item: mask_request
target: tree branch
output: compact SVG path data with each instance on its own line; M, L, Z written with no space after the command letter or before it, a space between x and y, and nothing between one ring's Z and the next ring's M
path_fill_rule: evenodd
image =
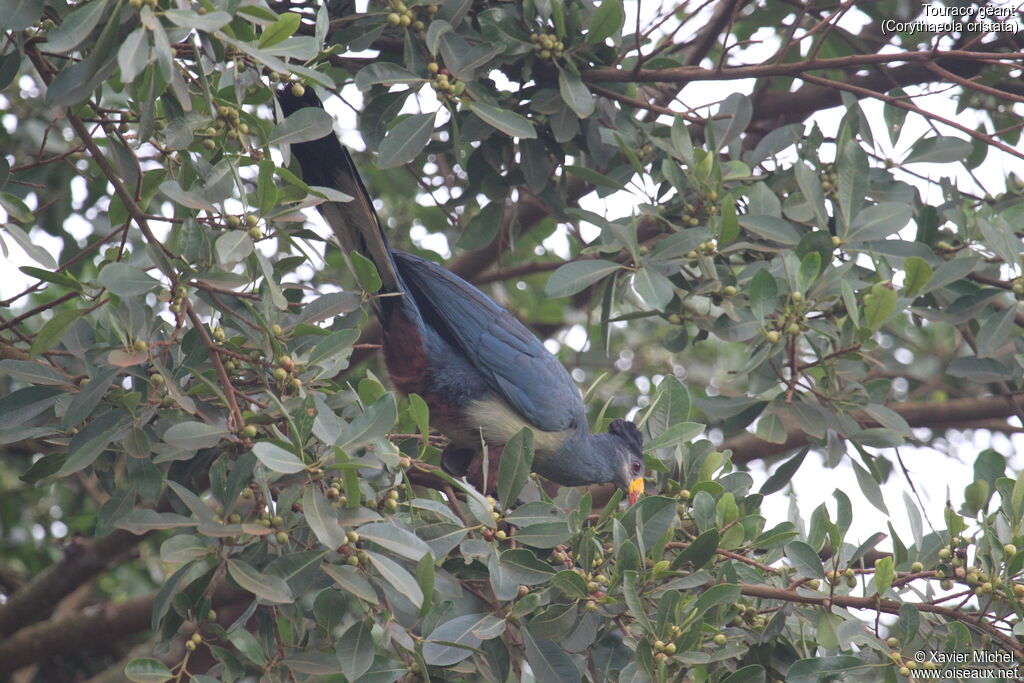
M1005 398L984 398L980 399L955 399L940 403L897 403L886 406L899 414L913 427L946 429L962 423L1000 418L1004 419L1016 415L1016 411ZM787 439L782 443L767 442L752 434L746 434L728 439L719 448L733 450L733 462L742 463L784 454L809 443L808 435L793 424L787 424ZM851 416L864 426L871 427L881 426L866 413L855 413ZM1024 405L1016 398L1018 405Z
M148 534L138 535L122 530L116 530L108 535L91 542L73 541L65 550L63 558L41 572L27 585L11 597L6 604L0 606L0 638L5 637L29 625L47 618L62 599L115 562L129 550L146 538ZM4 657L0 655L0 663Z
M78 613L72 616L31 626L0 642L0 680L21 668L51 657L108 647L119 640L149 630L153 604L156 592L121 603L106 603L99 611ZM251 595L222 584L212 595L213 606L218 607L242 600L251 600Z

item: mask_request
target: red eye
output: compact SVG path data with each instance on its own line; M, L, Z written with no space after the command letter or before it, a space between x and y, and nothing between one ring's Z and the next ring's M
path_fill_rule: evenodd
M632 470L634 474L635 474L639 473L641 469L641 465L638 461L634 461L632 464Z

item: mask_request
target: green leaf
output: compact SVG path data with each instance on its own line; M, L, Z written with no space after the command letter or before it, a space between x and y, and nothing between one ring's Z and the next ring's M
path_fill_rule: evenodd
M811 578L824 579L825 577L823 566L820 558L817 552L808 544L802 541L793 541L785 546L786 555L790 560L800 575Z
M674 118L671 129L671 139L673 156L689 165L693 166L694 151L692 142L685 119L682 116Z
M1019 261L1018 253L1020 249L1020 241L1004 216L998 216L992 221L987 220L981 216L976 216L976 222L982 233L986 245L1009 265Z
M234 264L244 259L252 253L255 246L253 241L244 230L233 230L223 234L217 239L216 248L219 264Z
M476 631L490 623L495 618L488 614L468 614L443 622L432 631L423 645L423 657L427 664L434 666L450 666L459 662L471 655L475 649L480 646L482 639L476 635Z
M122 262L113 262L106 265L100 272L97 279L111 292L121 297L127 298L138 297L147 293L159 285L159 281L140 269Z
M37 460L26 470L19 477L20 480L28 484L33 485L45 478L57 473L64 464L66 457L66 453L50 453Z
M652 630L652 626L639 595L637 586L638 582L638 573L633 570L627 570L622 573L623 579L622 589L624 601L643 630L648 632Z
M883 596L890 588L895 575L893 559L890 555L877 560L875 564L875 570L874 579L876 591L879 596Z
M873 287L869 295L865 295L863 314L864 314L864 324L873 331L878 331L884 323L896 309L898 297L895 291L883 286L878 288Z
M259 168L257 190L258 202L258 206L260 213L265 215L270 214L277 202L278 198L278 190L274 181L275 165L273 161L268 160L260 161Z
M539 548L552 548L568 540L571 534L567 522L545 522L525 526L518 531L515 536L518 543Z
M802 293L807 291L814 283L821 271L822 259L820 253L816 251L811 251L802 257L798 273L798 288Z
M530 120L517 113L481 102L469 103L468 109L473 112L486 123L512 137L527 139L532 139L538 136Z
M124 673L126 679L135 683L162 683L175 677L174 674L161 662L155 659L141 658L136 658L131 661L125 666Z
M666 276L651 268L642 266L632 275L632 286L636 293L654 310L663 312L673 298L675 291L673 284Z
M21 266L19 270L30 276L46 282L50 282L73 290L82 291L82 284L73 276L60 272L46 270L31 266Z
M963 511L971 516L975 516L986 507L991 491L988 482L981 480L977 480L966 486L964 490L964 498Z
M915 143L901 165L923 162L930 163L948 163L960 161L967 158L973 149L969 141L949 136L937 136L930 138L922 139Z
M254 663L262 667L267 665L268 661L268 656L260 642L255 636L243 627L238 627L227 634L229 642L245 657Z
M347 543L346 532L341 526L334 508L317 486L307 486L303 494L302 499L303 512L310 528L319 541L329 549L334 550Z
M228 572L232 579L243 589L271 603L286 604L294 601L292 592L288 585L282 578L272 575L261 573L247 563L240 560L228 559L227 564Z
M64 415L64 423L66 427L71 427L80 423L92 414L96 407L109 389L111 384L119 373L119 368L101 368L95 368L95 375L89 378L89 382L74 396Z
M675 375L667 375L658 385L651 406L651 410L646 421L651 434L657 437L675 425L686 421L690 413L691 401L689 393L685 385Z
M766 675L764 667L759 664L752 664L738 669L723 679L720 683L765 683L766 679Z
M297 14L292 13L283 14L277 21L264 29L260 37L258 46L261 50L281 42L293 35L299 27L302 18Z
M904 294L910 298L916 298L924 289L933 276L933 271L930 265L922 258L915 256L910 256L904 263L905 278L904 279Z
M305 465L296 455L269 441L263 441L253 445L253 452L263 465L268 469L272 471L287 474L294 474L306 469Z
M739 225L748 231L760 237L777 242L784 245L794 246L800 241L800 235L790 222L778 217L766 215L741 215L737 217Z
M847 232L842 237L844 241L859 242L884 239L905 227L912 218L912 212L910 207L904 204L888 203L884 203L868 207L860 211L853 220Z
M356 251L352 251L349 256L353 271L356 278L365 291L369 293L376 293L382 286L382 281L374 263L365 256Z
M780 444L785 443L788 437L787 431L779 415L773 412L765 412L759 418L755 430L756 435L761 439L770 443Z
M196 193L190 192L181 188L177 181L173 180L169 180L162 182L159 186L159 191L174 202L190 208L204 210L212 212L216 211L214 205Z
M798 660L791 665L786 676L787 683L821 683L828 680L842 680L843 672L851 672L861 669L868 670L869 665L859 658L851 655L840 655L836 656L812 658Z
M342 672L350 681L357 681L370 668L375 656L375 646L371 625L364 621L358 621L347 629L338 642L336 648L336 655L341 664Z
M419 560L424 556L431 553L429 546L422 540L411 532L398 526L392 522L376 522L359 526L358 533L363 539L374 542L396 554L411 560Z
M562 99L577 116L582 119L589 117L594 111L596 104L594 96L583 82L579 75L559 65L559 89Z
M576 681L580 679L580 673L573 659L561 646L547 639L537 638L527 628L521 630L526 650L527 659L533 672L536 683L565 683L569 681Z
M160 560L170 564L182 564L209 555L214 550L199 537L194 535L181 534L169 538L160 545Z
M423 606L424 595L415 578L399 564L388 558L376 552L366 551L374 567L384 579L409 600L415 607L419 608Z
M32 343L29 354L34 357L44 353L52 349L61 341L68 330L80 317L86 313L87 309L65 308L57 311L40 329Z
M703 424L691 422L682 422L673 425L660 434L644 446L645 452L653 452L666 447L675 446L688 441L694 438L703 432L705 428Z
M720 605L734 602L739 599L741 592L740 586L733 584L717 584L703 592L694 602L692 608L692 614L694 617L702 615L711 608Z
M0 362L0 371L4 372L19 380L33 384L70 386L72 382L70 378L58 372L48 365L42 362L5 359Z
M108 0L96 0L78 6L74 11L65 16L60 26L46 35L46 49L51 52L62 54L75 49L89 37L102 18L108 4Z
M695 569L699 569L708 563L716 554L720 540L720 535L717 529L709 529L701 534L676 556L671 565L671 569L677 569L688 563L692 565Z
M298 143L314 141L333 134L333 119L326 111L318 107L305 107L295 112L273 127L266 141L267 144L276 145L287 143Z
M121 437L127 428L126 415L121 411L114 410L109 412L87 424L80 432L73 437L68 447L67 458L57 473L58 476L66 476L79 471L92 464L109 445L114 440Z
M376 62L362 69L355 75L355 85L364 92L374 85L386 85L420 83L426 82L424 78L396 64L385 62ZM431 25L439 22L434 20Z
M636 530L636 539L642 548L651 549L661 537L677 523L679 507L677 499L663 496L650 495L643 498L635 505L631 506L626 514L622 518L623 525L634 525Z
M563 297L570 296L601 280L607 276L621 269L621 265L613 262L597 259L568 262L558 268L550 277L545 288L545 292L548 297Z
M435 113L422 114L407 116L388 131L380 145L377 165L381 169L391 168L409 163L416 158L428 143L434 128Z
M586 35L586 42L591 45L602 42L614 35L622 29L625 19L625 14L621 0L602 0L601 4L591 17L588 31Z
M979 357L985 357L995 355L1009 339L1015 320L1015 306L1010 306L1001 311L995 309L986 317L977 334L977 347L976 352Z
M3 25L6 30L13 31L22 31L36 24L46 5L35 0L0 0L0 14L3 18Z
M853 468L860 488L869 502L886 515L890 515L885 504L884 497L878 484L869 472L855 462L850 462Z
M359 308L361 301L359 294L354 292L329 292L307 302L303 302L303 307L296 319L296 324L319 322L333 317L351 312ZM343 329L341 332L330 335L326 338L333 337L347 331ZM347 338L338 335L337 339ZM355 336L351 340L355 342Z
M768 478L758 492L762 495L768 495L778 491L785 487L799 468L809 451L809 447L805 447L798 453L781 464Z
M153 48L150 42L150 32L146 31L144 27L139 27L130 33L118 49L118 67L121 71L121 79L125 84L133 83L152 60Z
M506 515L506 521L518 527L523 527L534 524L559 520L567 521L567 516L555 505L542 501L531 501L513 510Z
M397 418L397 408L393 394L385 393L377 401L351 421L341 435L338 441L338 446L347 451L374 441L385 436L391 430Z
M18 226L11 223L7 223L2 226L15 240L30 258L51 271L57 271L57 264L52 255L45 249L34 243L31 237ZM0 192L0 205L15 219L29 224L35 220L34 215L20 199L9 194Z
M197 421L187 421L173 425L164 432L163 440L170 445L186 450L194 450L216 446L222 438L226 438L231 434L224 428L219 426Z
M892 100L887 100L884 105L883 110L883 118L885 122L888 136L893 147L899 139L908 110L902 107L894 106L890 101L895 101L904 102L907 97L906 93L900 88L896 88L887 93Z
M462 249L476 249L486 246L492 242L497 235L502 223L503 201L490 201L481 211L471 218L468 224L459 237L455 245Z
M794 172L805 201L809 204L814 214L817 227L821 230L826 230L828 226L828 216L825 209L824 195L819 174L803 163L799 163L794 166Z
M842 154L838 161L838 183L837 194L840 210L840 224L844 230L858 212L864 203L869 191L868 187L870 170L867 155L857 140L851 140L843 147Z
M360 599L375 605L378 604L377 594L370 582L354 567L346 565L336 565L325 562L321 566L322 570L330 577L347 593L351 594Z
M562 166L565 171L585 181L598 187L602 187L614 190L623 190L623 184L599 172L584 166L567 164Z
M499 498L506 507L512 505L527 482L530 474L534 457L533 442L533 431L525 426L510 439L504 448L500 461L497 479L497 490Z
M195 29L209 33L215 32L228 24L232 21L232 15L223 11L211 11L203 14L190 10L172 9L163 12L163 16L180 28Z
M725 148L743 132L749 126L753 111L753 107L749 98L743 94L734 92L727 96L710 122L710 124L714 131L714 139L718 149ZM741 176L749 176L749 169L745 169Z
M747 288L749 292L751 310L760 324L764 324L767 317L776 310L778 303L778 287L775 279L767 269L758 269Z
M423 555L417 563L415 576L418 584L424 596L423 603L421 610L421 616L428 612L431 604L436 582L436 569L434 559L432 553L428 553Z
M87 58L61 70L49 85L44 96L44 101L47 106L58 107L72 106L86 98L112 75L116 66L116 54L112 52L114 33L107 34L108 27L115 33L120 22L108 21L95 47ZM104 41L104 36L108 36L108 40Z
M268 52L263 51L244 41L236 40L222 32L218 32L217 38L251 57L259 63L280 74L287 75L294 75L333 91L336 87L334 82L328 75L313 69L305 67L293 62L287 64ZM250 10L256 5L251 5L246 9Z
M186 526L195 526L197 522L187 517L173 513L162 513L147 509L141 509L132 511L116 520L114 526L136 534L140 534L157 529L168 529Z
M539 560L533 552L523 548L515 548L502 552L500 558L500 564L503 570L517 583L525 585L534 585L544 583L551 579L555 572L550 565Z

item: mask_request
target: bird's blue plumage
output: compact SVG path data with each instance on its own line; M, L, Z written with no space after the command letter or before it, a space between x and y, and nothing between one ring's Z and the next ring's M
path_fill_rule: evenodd
M431 261L390 248L366 190L349 155L333 134L319 140L291 145L308 184L333 188L353 197L352 202L323 202L319 207L346 254L357 251L376 265L382 281L381 295L372 300L383 330L385 358L392 381L401 392L421 394L431 408L431 419L452 441L442 455L442 465L452 474L463 475L478 458L482 441L499 453L507 441L524 426L534 430L534 470L555 482L567 485L613 482L626 489L643 471L640 431L630 422L615 420L607 434L590 434L580 394L566 369L523 324L476 287ZM312 90L298 97L287 87L277 94L285 116L305 107L323 107Z
M529 423L543 431L554 432L575 428L583 418L583 405L578 390L563 365L518 320L475 287L438 265L410 254L395 251L395 257L400 275L412 293L421 312L453 346L457 347L481 375L489 388L515 408Z

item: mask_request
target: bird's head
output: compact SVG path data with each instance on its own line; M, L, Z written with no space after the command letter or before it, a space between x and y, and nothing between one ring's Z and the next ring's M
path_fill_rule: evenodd
M622 419L615 419L609 426L609 434L615 446L616 464L614 484L628 492L630 504L635 504L644 491L644 459L642 449L643 442L641 433L633 422Z

